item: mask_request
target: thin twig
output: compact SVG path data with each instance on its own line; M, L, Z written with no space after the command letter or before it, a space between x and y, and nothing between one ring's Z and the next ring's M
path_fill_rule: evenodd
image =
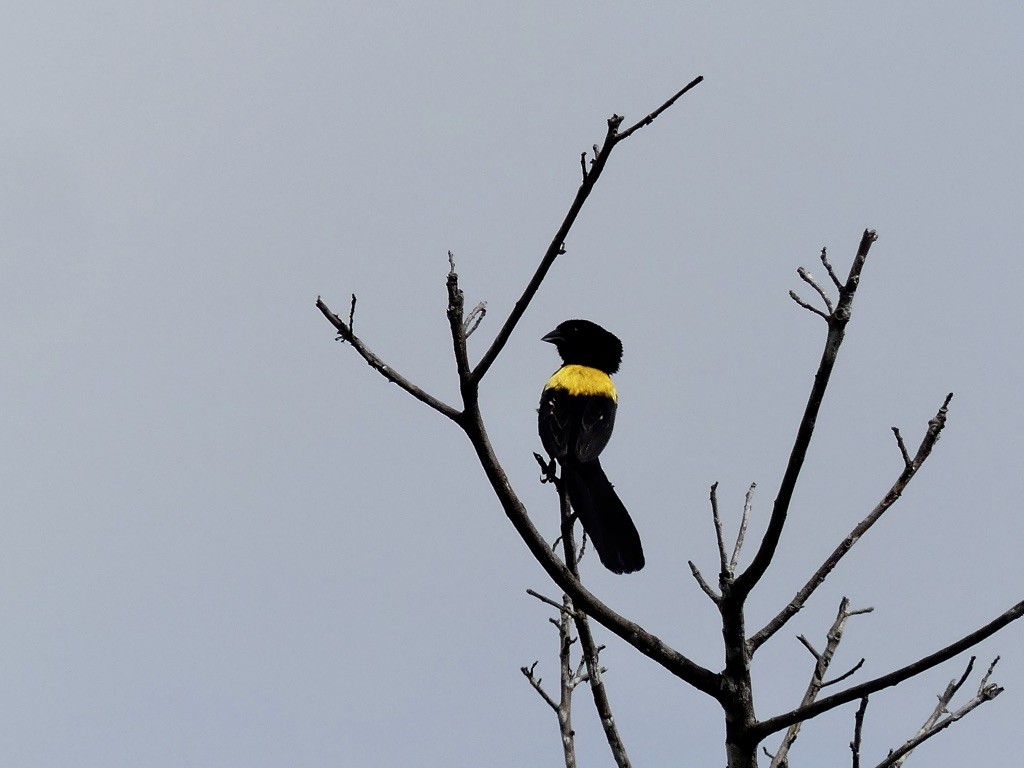
M810 653L816 660L820 660L821 655L813 646L807 639L804 635L798 635L797 639L801 642Z
M520 668L523 675L527 678L531 685L548 705L557 713L559 706L542 687L542 679L535 677L534 672L539 661L535 661L530 667L524 666Z
M852 753L852 768L860 768L860 758L863 724L869 698L865 696L861 700L857 711L855 715L854 728L854 736L850 746Z
M789 295L796 303L802 307L823 318L827 323L829 319L829 315L800 298L794 291L790 290Z
M717 594L704 578L693 561L688 561L691 572L701 589L711 600L717 604L721 602L721 596Z
M459 285L453 253L449 250L448 254L450 269L446 281L448 297L447 315L456 363L456 369L459 376L460 388L464 402L468 407L471 401L475 401L476 393L470 382L470 367L468 356L466 327L467 323L464 318L464 294Z
M718 482L711 485L710 494L710 501L720 562L720 574L721 578L725 578L729 575L728 564L728 557L725 546L723 528L718 506L717 495Z
M822 683L821 688L823 688L834 685L853 676L858 671L861 669L865 662L865 658L861 658L851 669L834 679Z
M486 302L481 301L470 311L466 318L464 325L464 332L467 339L479 326L486 314Z
M804 267L799 267L797 271L800 278L814 289L819 295L825 304L828 310L828 314L834 313L834 305L825 290L821 287Z
M820 259L826 271L836 288L841 291L844 288L842 283L836 274L832 266L829 262L827 255L827 247L822 247L820 254Z
M618 135L617 140L623 140L639 129L650 124L663 112L669 108L681 97L690 90L695 87L703 81L703 76L698 76L679 91L654 111L625 131Z
M905 464L905 467L910 468L912 467L912 460L907 450L904 440L898 427L893 426L891 429L896 439L898 447L900 451Z
M353 333L351 327L340 318L318 297L315 305L337 330L340 338L351 345L356 351L373 369L411 395L448 418L458 422L462 416L461 412L426 392L397 372L380 358Z
M568 610L563 604L549 598L531 589L527 589L526 593L531 596L548 605L555 608L560 611L564 611ZM574 616L579 615L574 610L571 615Z
M734 573L737 566L739 557L743 546L752 508L752 501L754 492L756 488L756 483L751 483L746 494L744 504L740 525L732 555L729 562L729 572Z

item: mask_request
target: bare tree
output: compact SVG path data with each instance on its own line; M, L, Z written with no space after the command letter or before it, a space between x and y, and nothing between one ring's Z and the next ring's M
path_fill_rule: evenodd
M826 322L824 347L783 477L774 500L768 525L748 566L738 567L752 497L748 494L738 537L730 552L724 540L715 487L711 491L711 513L717 534L719 575L715 589L691 561L690 568L702 590L718 607L724 644L724 666L720 672L707 669L638 624L612 610L584 586L579 576L571 513L561 491L563 558L539 534L492 448L479 402L479 386L509 339L551 267L565 250L566 237L617 146L652 122L703 80L698 76L643 119L624 129L621 115L609 117L603 143L581 157L582 181L569 209L546 250L535 273L483 356L474 365L469 358L466 339L479 327L485 308L481 305L466 313L453 257L447 277L447 314L461 403L453 406L418 387L377 356L354 330L356 298L353 294L346 320L333 312L319 297L315 303L339 335L378 373L456 424L465 433L502 509L537 561L564 595L557 601L537 595L557 610L561 690L557 700L545 691L535 673L536 665L522 670L558 717L567 767L575 764L571 716L572 692L579 683L589 682L613 757L620 767L630 764L613 720L589 620L595 621L691 687L717 701L724 714L728 768L755 768L762 743L775 733L785 732L781 744L772 756L772 766L784 766L803 723L844 704L859 701L851 747L854 766L860 766L862 732L869 697L916 676L960 654L1024 615L1023 601L982 626L889 673L823 696L824 690L848 681L861 665L826 681L826 676L847 619L871 609L851 610L845 597L822 651L802 637L815 663L803 700L793 709L760 720L755 714L751 661L756 652L795 616L859 539L894 504L928 458L946 422L951 395L947 396L924 432L917 449L911 454L899 429L893 428L901 466L896 478L876 506L843 539L784 607L764 626L750 633L746 625L746 602L774 560L818 416L853 310L853 303L870 250L878 238L872 230L864 231L846 279L839 278L823 248L819 257L828 279L827 290L802 267L797 273L821 301L818 307L791 292L793 300ZM885 758L878 766L900 766L912 749L1002 691L985 675L975 697L952 714L947 707L971 671L971 664L963 677L940 697L940 705L917 734ZM571 663L572 627L582 646L582 662Z

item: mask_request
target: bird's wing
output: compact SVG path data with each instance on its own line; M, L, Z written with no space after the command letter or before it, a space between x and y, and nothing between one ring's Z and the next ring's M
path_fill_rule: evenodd
M575 448L575 457L582 462L587 462L596 459L607 445L613 430L617 406L616 401L606 397L586 397L577 399L582 400L579 417L579 431Z
M572 438L573 426L573 414L569 403L570 397L564 390L550 388L543 391L538 412L538 430L544 447L551 458L562 459L568 455Z

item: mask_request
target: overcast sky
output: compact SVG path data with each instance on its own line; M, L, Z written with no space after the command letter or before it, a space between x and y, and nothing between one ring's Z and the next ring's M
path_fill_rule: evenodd
M468 303L487 300L489 313L470 348L478 357L529 278L579 184L579 154L600 140L612 112L637 120L698 74L706 82L619 148L543 288L483 386L489 431L513 483L546 535L557 532L556 500L537 480L535 403L558 357L539 337L568 317L593 318L625 341L617 431L602 460L644 537L648 568L623 578L585 561L584 578L608 603L712 670L723 664L717 613L689 576L688 558L713 576L716 559L706 493L715 480L731 532L749 482L758 482L751 538L762 532L820 353L825 324L787 298L802 264L819 277L822 245L844 275L864 228L879 231L776 564L751 599L749 626L760 628L887 489L903 465L889 428L898 425L913 448L947 392L955 392L948 427L931 460L889 516L858 545L812 602L755 660L759 717L792 709L805 689L812 661L796 634L820 645L842 595L875 612L850 620L836 669L867 659L855 683L904 664L983 624L1024 597L1020 346L1024 181L1024 10L1018 2L805 4L675 3L205 3L16 3L0 28L0 256L2 260L0 616L0 763L13 766L559 766L556 720L518 671L535 660L547 684L558 679L551 614L526 588L558 596L502 514L458 429L369 370L313 307L318 294L340 313L357 293L356 331L397 369L451 403L458 397L444 313L446 250L454 251ZM721 710L600 629L611 702L634 765L723 765ZM1007 692L922 748L908 766L1014 765L1024 698L1024 624L979 646L979 665L1003 655L994 677ZM965 658L871 700L863 733L869 766L915 732ZM852 705L804 729L792 765L848 765ZM575 710L581 765L611 765L587 696Z

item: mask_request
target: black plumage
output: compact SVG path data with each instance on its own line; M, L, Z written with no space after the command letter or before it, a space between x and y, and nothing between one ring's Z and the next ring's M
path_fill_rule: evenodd
M617 394L610 375L618 371L622 356L622 344L616 336L590 321L569 319L542 339L555 344L564 364L548 381L542 394L538 415L538 429L545 451L561 465L563 482L571 504L604 565L614 573L630 573L641 569L645 563L640 537L628 512L602 469L599 459L612 434L617 408Z

